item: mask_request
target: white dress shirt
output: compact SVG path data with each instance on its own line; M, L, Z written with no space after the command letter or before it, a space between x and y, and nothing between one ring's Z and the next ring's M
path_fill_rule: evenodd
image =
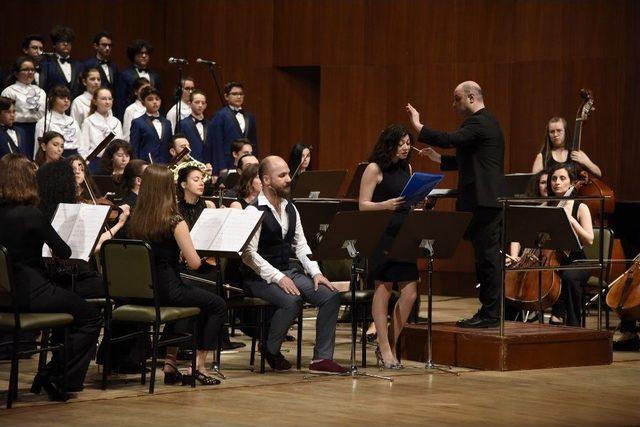
M71 117L54 111L50 111L47 116L47 127L46 131L55 131L61 134L64 138L64 150L79 149L80 129L75 120ZM44 117L36 123L35 131L34 152L34 159L39 147L38 140L44 134Z
M108 82L111 83L112 83L112 77L110 74L109 64L100 64L100 66L104 72ZM98 61L100 61L99 58Z
M14 129L6 129L6 131L7 135L11 138L16 147L18 147L18 140L16 132ZM9 144L9 149L10 149L12 153L11 147Z
M152 120L152 124L154 127L158 135L159 139L162 139L162 124L160 120ZM160 118L160 115L159 114L152 116L153 115L148 115L151 117Z
M130 130L132 121L146 113L146 109L142 103L138 98L136 101L128 106L125 111L123 119L123 139L129 142L130 138Z
M45 91L36 85L28 85L20 82L16 82L3 90L0 95L15 100L16 116L15 121L19 123L35 123L44 116L46 96Z
M285 275L273 266L258 253L258 248L261 231L260 225L242 255L242 261L264 280L269 284L274 283L278 283ZM312 277L321 272L317 262L309 260L308 256L312 253L305 238L298 210L293 206L296 212L295 234L292 243L292 248L306 273ZM282 237L286 236L290 226L288 216L285 209L289 202L285 199L281 200L280 207L280 215L266 197L262 191L258 196L258 206L266 205L270 210L279 224L282 230ZM245 209L256 209L254 206L250 205Z
M70 83L72 78L72 68L71 64L68 60L64 63L60 62L61 56L56 54L56 59L58 64L62 70L64 75L67 82Z
M151 81L151 78L148 72L144 70L141 70L136 67L135 68L139 78L146 78L153 86L154 82Z
M78 149L80 155L86 158L110 133L114 133L116 139L122 139L123 134L121 122L109 112L109 115L105 117L101 113L96 112L86 118L81 128L81 132L80 145ZM97 156L102 157L104 150Z
M246 125L244 114L240 113L236 113L237 109L233 109L232 107L232 111L234 112L236 120L237 120L241 130L244 134L245 131Z
M80 95L73 100L70 111L71 115L76 121L81 128L83 123L89 115L90 108L93 95L86 90L82 95Z
M173 132L175 132L177 121L177 103L169 111L166 117L171 123ZM190 116L192 112L190 105L187 104L180 100L180 120Z

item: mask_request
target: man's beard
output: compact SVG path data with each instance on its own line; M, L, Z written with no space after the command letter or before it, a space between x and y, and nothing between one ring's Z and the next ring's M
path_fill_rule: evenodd
M279 198L287 199L289 197L290 193L290 185L286 185L288 186L277 188L279 187L273 187L272 185L272 188L276 194Z

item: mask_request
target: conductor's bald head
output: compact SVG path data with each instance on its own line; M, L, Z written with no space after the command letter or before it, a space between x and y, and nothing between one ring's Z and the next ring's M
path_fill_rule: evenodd
M483 94L482 90L479 84L473 81L466 81L459 84L454 91L454 97L453 108L458 112L464 116L467 116L473 114L484 107Z
M287 163L279 156L272 155L266 157L260 162L258 174L262 182L265 195L268 197L275 195L281 198L285 198L289 196L291 179L289 173L289 168Z

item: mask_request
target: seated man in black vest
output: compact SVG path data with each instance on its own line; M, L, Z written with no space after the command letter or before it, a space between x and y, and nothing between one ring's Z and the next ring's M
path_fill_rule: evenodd
M305 301L319 307L316 325L316 341L313 358L309 366L309 372L327 374L342 374L348 371L333 361L336 325L340 302L339 295L329 280L323 276L316 262L308 259L311 251L305 239L299 213L293 204L288 202L291 181L287 163L280 157L268 155L259 165L259 175L264 189L247 209L256 209L266 212L263 222L241 257L248 268L243 271L243 286L250 295L264 299L277 307L272 319L266 342L262 343L262 349L271 368L277 371L289 370L292 366L279 351L288 329L299 314ZM294 256L300 263L290 261Z

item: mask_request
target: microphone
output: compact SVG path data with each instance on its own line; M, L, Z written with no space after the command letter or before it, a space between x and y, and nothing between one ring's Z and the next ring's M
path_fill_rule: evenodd
M168 63L175 64L188 65L189 63L186 59L180 58L175 58L171 57L168 59Z
M200 59L202 58L197 58L196 61L196 63L200 64L204 64L207 65L212 66L216 65L216 62L210 60Z

